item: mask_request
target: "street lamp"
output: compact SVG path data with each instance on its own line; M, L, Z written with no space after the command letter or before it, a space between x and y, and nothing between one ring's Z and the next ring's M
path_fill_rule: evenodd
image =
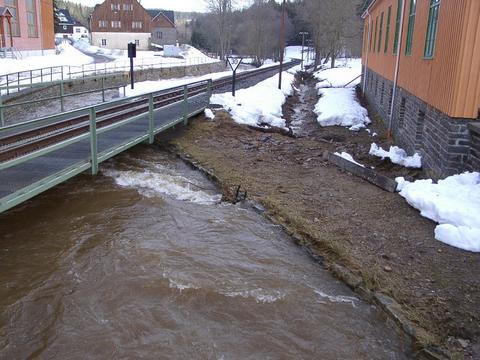
M309 34L308 32L302 32L298 33L302 36L302 42L301 59L302 59L301 68L303 71L304 67L304 52L305 36Z
M280 52L280 58L279 79L279 83L278 87L281 91L282 85L282 76L283 68L285 40L285 28L286 6L286 0L283 0L282 7L282 16L280 34L279 44Z

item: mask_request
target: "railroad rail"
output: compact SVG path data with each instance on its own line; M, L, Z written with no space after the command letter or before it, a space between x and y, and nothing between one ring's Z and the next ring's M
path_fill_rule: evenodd
M187 123L189 118L203 112L209 104L212 92L228 92L231 85L231 76L214 80L204 80L169 89L121 99L2 128L0 128L0 212L5 211L88 169L95 175L98 171L98 164L141 142L153 142L155 135L180 123ZM238 74L237 78L238 88L247 87L269 77L278 70L278 65ZM296 60L285 65L286 69L296 65L300 62Z

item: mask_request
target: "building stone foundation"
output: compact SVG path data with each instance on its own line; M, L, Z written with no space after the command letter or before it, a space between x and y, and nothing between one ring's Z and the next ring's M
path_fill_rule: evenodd
M417 152L421 155L424 171L432 178L437 179L466 171L480 171L480 123L474 119L467 119L451 118L446 114L427 104L412 94L399 87L394 100L393 115L390 120L389 114L393 98L393 82L383 77L368 68L362 83L365 87L363 94L375 111L380 115L386 126L391 122L392 133L397 144L403 148L410 154Z

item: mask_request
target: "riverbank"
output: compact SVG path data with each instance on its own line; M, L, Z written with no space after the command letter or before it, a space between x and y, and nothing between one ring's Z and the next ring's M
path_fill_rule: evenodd
M182 127L158 139L159 143L186 157L216 177L226 193L240 186L247 196L264 207L268 216L283 226L299 241L309 246L313 253L322 259L325 266L369 300L380 302L417 340L417 347L424 356L434 356L436 346L448 350L453 358L473 359L478 353L480 287L477 274L480 267L477 255L461 251L436 241L433 236L434 223L423 218L398 195L386 192L363 180L341 171L324 159L323 152L345 148L354 154L372 141L371 135L364 131L355 133L343 128L318 128L309 114L305 114L304 132L300 137L294 138L273 133L265 134L234 123L226 112L217 112L214 122L199 116L187 127ZM378 133L376 141L381 143L385 133L380 123L374 120L371 129ZM288 107L297 100L293 97L287 102L284 113L288 113ZM389 304L388 297L395 299L400 306ZM397 169L385 169L380 171L397 173Z

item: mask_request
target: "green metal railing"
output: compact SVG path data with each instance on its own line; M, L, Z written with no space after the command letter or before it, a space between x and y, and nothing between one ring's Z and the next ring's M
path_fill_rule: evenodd
M138 96L134 96L80 109L65 113L6 127L0 129L0 137L13 134L31 129L37 129L50 123L69 118L74 118L80 115L88 115L88 132L79 135L16 158L9 160L0 163L0 183L4 174L11 169L44 156L51 154L61 149L67 150L69 146L88 140L90 147L90 154L87 158L52 174L48 174L43 178L19 189L0 199L0 213L5 211L91 168L91 174L97 174L100 163L142 142L153 143L155 135L180 123L187 124L189 118L203 112L209 103L212 92L212 79L188 84L168 90L183 89L184 95L180 101L155 109L154 99L155 95L165 92L164 90ZM148 110L132 117L104 126L99 126L101 120L96 117L100 110L113 109L121 105L141 99L148 99ZM126 141L122 141L100 152L98 148L98 139L101 135L129 125L129 124L148 119L148 125L143 132L133 136ZM172 106L177 106L181 103L181 111L171 119L155 124L155 116ZM189 96L189 87L205 83L205 91ZM189 100L201 96L205 96L194 110L189 109Z
M60 103L61 112L65 112L65 98L95 93L97 92L102 94L102 102L106 102L105 92L109 90L116 90L123 87L125 95L125 87L127 86L128 80L126 80L124 84L107 87L105 83L108 79L115 78L119 75L117 74L106 74L99 76L92 76L79 79L65 79L43 83L37 83L24 85L4 86L0 86L0 93L1 95L3 89L7 91L13 88L23 89L27 88L30 89L50 87L59 87L59 95L14 103L6 103L2 100L2 96L0 95L0 127L4 127L6 125L5 114L6 109L28 105L41 102L58 100ZM71 93L65 93L66 84L74 84L78 82L90 81L98 81L102 84L100 88L86 91Z

